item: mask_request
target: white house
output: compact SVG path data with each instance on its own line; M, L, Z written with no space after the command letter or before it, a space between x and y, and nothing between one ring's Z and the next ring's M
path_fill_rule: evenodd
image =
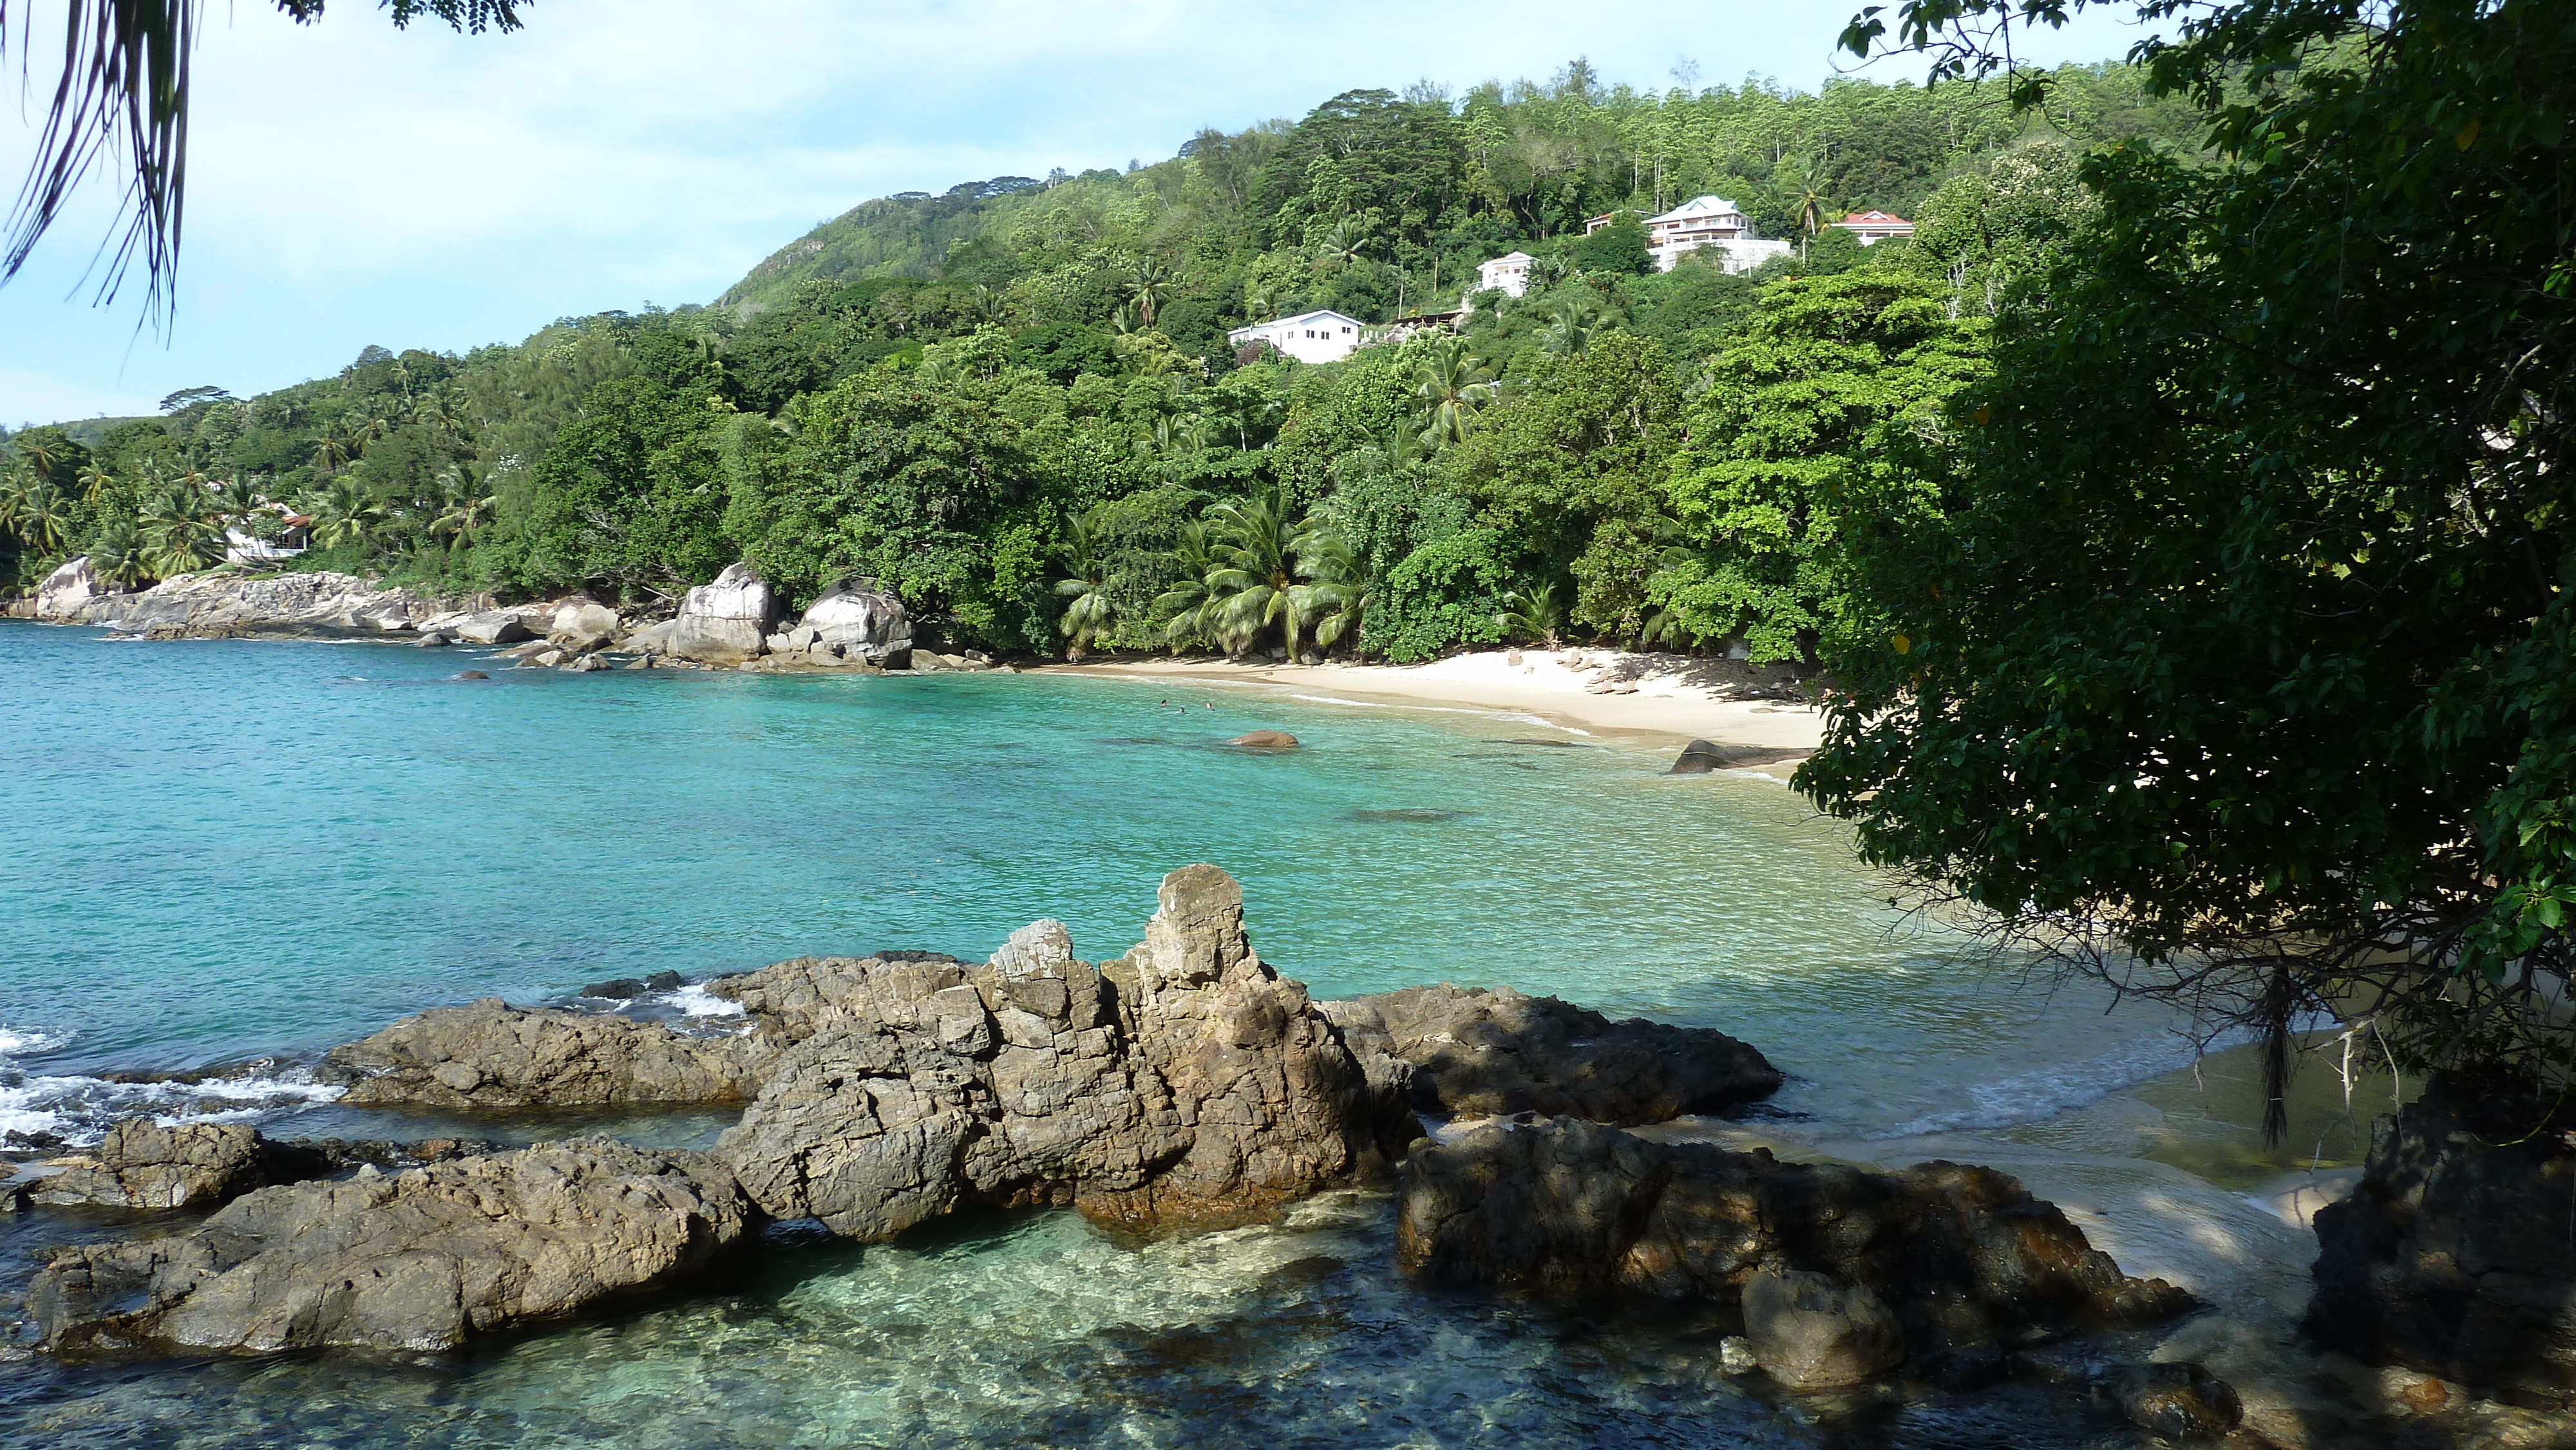
M281 517L281 526L275 539L263 539L241 527L239 522L227 526L225 533L227 563L255 563L297 557L306 551L312 520L281 504L271 502L260 507Z
M1513 297L1525 296L1529 281L1530 267L1536 258L1516 250L1501 257L1484 262L1479 266L1480 282L1477 290L1500 290Z
M1880 240L1898 237L1912 237L1915 229L1912 221L1875 209L1850 215L1832 225L1852 233L1865 248Z
M1704 248L1718 249L1725 272L1747 273L1769 258L1789 252L1789 242L1756 239L1750 221L1732 201L1715 195L1703 195L1664 213L1644 219L1651 254L1659 270L1670 271L1685 253ZM1587 234L1610 224L1616 212L1592 218L1587 222Z
M1326 363L1344 359L1362 343L1365 323L1331 310L1320 310L1229 331L1229 342L1238 348L1257 342L1266 342L1283 354L1307 363Z

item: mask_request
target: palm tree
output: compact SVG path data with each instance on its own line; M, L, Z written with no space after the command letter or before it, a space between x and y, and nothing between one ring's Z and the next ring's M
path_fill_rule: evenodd
M368 542L385 521L387 509L353 480L343 477L333 479L322 491L308 499L303 510L315 519L314 538L327 547Z
M1156 597L1151 608L1164 622L1165 640L1176 654L1186 646L1208 639L1214 598L1206 582L1220 567L1218 544L1205 521L1193 520L1183 523L1171 557L1180 577L1171 588Z
M1068 658L1079 661L1092 645L1114 629L1116 609L1111 596L1113 583L1105 556L1099 546L1102 523L1107 504L1069 522L1065 553L1068 572L1054 585L1054 592L1069 601L1058 622L1058 631L1068 639Z
M115 481L106 469L93 459L83 464L77 476L77 482L81 485L84 502L93 508L97 507L104 496L115 488Z
M1305 580L1302 610L1312 622L1314 642L1319 650L1326 650L1358 626L1370 593L1368 568L1353 552L1347 540L1323 518L1320 510L1310 510L1295 544L1299 573Z
M1565 621L1558 583L1551 581L1532 589L1510 591L1502 599L1503 609L1494 616L1495 626L1508 638L1534 638L1550 650L1559 649Z
M1128 282L1127 301L1133 304L1144 328L1153 328L1159 306L1168 300L1185 280L1185 274L1171 270L1158 260L1147 258L1138 262Z
M1823 208L1827 198L1824 169L1819 161L1810 158L1803 165L1799 174L1792 178L1792 197L1796 205L1799 224L1803 233L1800 246L1801 260L1807 258L1809 241L1820 231L1823 224Z
M1466 340L1448 336L1435 342L1426 360L1416 369L1415 410L1421 424L1420 437L1438 449L1464 440L1472 426L1475 413L1492 399L1492 374L1472 352Z
M138 537L135 518L120 512L108 515L90 545L89 554L93 570L102 581L130 588L150 582L153 576Z
M460 467L452 465L437 477L442 491L443 509L429 526L433 535L455 538L470 546L474 543L479 532L491 523L497 500L486 482L472 478Z
M1364 259L1368 238L1368 229L1358 218L1345 217L1334 225L1317 244L1318 258L1329 266L1342 267Z
M65 455L66 443L57 437L41 433L31 438L23 438L14 445L21 459L40 476L51 479L61 466Z
M145 562L162 579L188 573L224 560L222 532L215 526L204 490L181 480L173 480L153 493L140 520Z
M326 477L358 456L359 448L335 425L323 431L316 439L313 460L315 467Z
M1274 624L1281 627L1290 659L1301 657L1309 623L1332 620L1329 635L1319 626L1316 642L1328 645L1356 621L1365 591L1358 568L1344 540L1313 510L1300 522L1290 517L1285 486L1266 494L1220 504L1207 514L1215 567L1204 579L1210 632L1233 656L1249 651Z
M11 529L39 556L52 556L65 545L71 522L66 498L48 477L22 461L8 500Z
M1539 342L1544 351L1561 356L1575 356L1584 350L1594 332L1594 309L1579 296L1566 296L1555 304L1552 321L1540 331Z

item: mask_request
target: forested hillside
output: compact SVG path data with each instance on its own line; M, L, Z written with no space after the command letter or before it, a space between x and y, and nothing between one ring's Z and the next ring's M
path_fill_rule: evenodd
M1810 658L1848 615L1838 536L1918 509L1886 465L1983 373L1987 333L2094 205L2075 173L2086 149L2114 142L2192 148L2192 114L2119 65L2062 71L2044 109L2017 113L1988 89L1837 82L1812 95L1759 85L1657 95L1605 86L1578 61L1546 85L1339 94L1301 120L1199 135L1155 166L981 182L868 202L770 257L712 307L562 320L521 343L454 355L372 349L336 376L244 400L207 388L173 396L163 415L89 432L37 427L10 440L6 573L22 585L76 552L133 585L214 563L226 528L274 532L277 500L313 517L316 548L293 566L354 568L531 593L579 588L636 601L664 599L746 557L799 600L848 572L879 577L957 642L1046 653L1107 648L1346 649L1406 660L1511 635L1731 648L1759 659ZM1517 247L1538 257L1528 296L1482 293L1465 320L1319 367L1229 349L1227 328L1317 306L1376 322L1457 307L1480 262ZM1658 274L1630 222L1587 238L1586 217L1662 209L1712 191L1801 251L1741 277L1694 258ZM1870 206L1917 217L1918 237L1865 250L1831 220Z

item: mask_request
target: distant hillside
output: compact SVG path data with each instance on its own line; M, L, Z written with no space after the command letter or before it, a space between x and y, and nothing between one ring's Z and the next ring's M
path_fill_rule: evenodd
M921 192L906 192L864 202L772 254L718 299L717 306L768 305L784 299L797 283L807 280L856 281L872 277L931 277L937 275L952 243L977 234L1003 199L1042 189L1065 179L1061 173L1047 181L1017 176L962 183L937 196ZM1085 172L1079 180L1118 179L1116 171Z

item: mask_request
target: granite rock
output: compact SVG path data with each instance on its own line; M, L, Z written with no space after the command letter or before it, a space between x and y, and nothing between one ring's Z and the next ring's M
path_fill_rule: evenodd
M326 1055L324 1073L349 1084L342 1101L351 1105L495 1109L650 1103L702 1103L746 1100L758 1092L771 1049L752 1038L691 1036L664 1025L613 1015L513 1008L495 998L414 1015Z
M30 1196L36 1203L139 1209L199 1208L222 1203L264 1184L260 1135L247 1124L201 1123L162 1124L146 1116L118 1122L95 1148L64 1162L63 1170L37 1183Z
M766 650L766 638L778 626L781 604L770 585L746 562L727 566L711 583L689 589L668 632L656 636L656 646L682 658L713 664L736 664L759 656Z

